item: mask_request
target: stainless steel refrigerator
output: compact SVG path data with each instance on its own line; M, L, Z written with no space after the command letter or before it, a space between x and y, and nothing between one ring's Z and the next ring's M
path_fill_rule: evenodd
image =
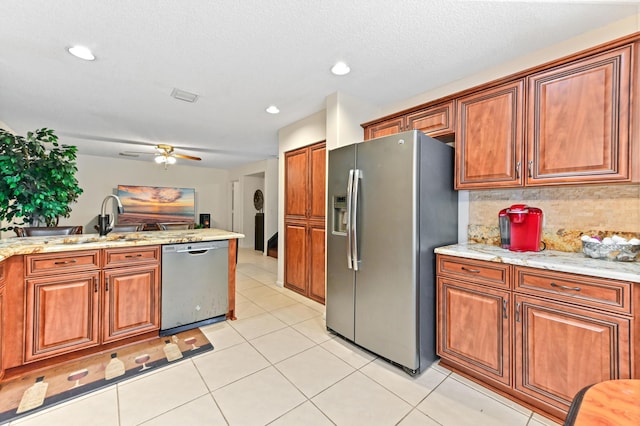
M416 374L436 360L435 347L435 247L457 242L457 194L453 189L453 148L418 131L411 131L334 149L328 153L327 214L327 261L326 320L327 328L362 347L402 367L410 374Z

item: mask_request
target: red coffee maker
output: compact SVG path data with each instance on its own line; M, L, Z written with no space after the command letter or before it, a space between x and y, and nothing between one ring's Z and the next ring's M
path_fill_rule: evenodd
M529 251L539 251L541 243L541 234L543 218L543 213L541 209L521 204L517 204L505 209L501 210L498 217L502 219L506 217L510 223L508 248L512 251L522 252Z

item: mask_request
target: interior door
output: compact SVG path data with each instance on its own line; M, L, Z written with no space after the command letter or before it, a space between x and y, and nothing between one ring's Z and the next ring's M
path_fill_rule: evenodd
M240 199L240 186L239 181L232 181L232 190L231 213L231 230L234 232L241 232L241 221L239 213Z
M404 366L417 368L416 284L417 243L416 239L417 157L416 132L406 132L357 145L357 167L361 172L358 192L357 235L359 258L356 282L355 342Z

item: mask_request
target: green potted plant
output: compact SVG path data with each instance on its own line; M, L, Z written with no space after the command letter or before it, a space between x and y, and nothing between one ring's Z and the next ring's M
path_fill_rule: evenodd
M7 231L23 225L36 226L56 226L60 217L70 217L71 205L83 191L79 186L75 175L77 171L76 161L77 155L77 147L58 143L58 139L53 130L45 128L39 129L34 132L28 132L26 137L17 135L0 128L0 220L8 224L0 230Z

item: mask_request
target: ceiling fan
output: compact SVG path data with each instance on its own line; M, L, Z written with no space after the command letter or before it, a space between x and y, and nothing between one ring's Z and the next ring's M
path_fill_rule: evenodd
M118 153L123 156L133 157L137 157L140 155L154 155L154 161L159 164L164 164L165 170L169 164L170 165L175 164L177 158L190 160L201 161L200 157L176 153L173 146L166 144L155 145L156 152L150 152L128 151Z

